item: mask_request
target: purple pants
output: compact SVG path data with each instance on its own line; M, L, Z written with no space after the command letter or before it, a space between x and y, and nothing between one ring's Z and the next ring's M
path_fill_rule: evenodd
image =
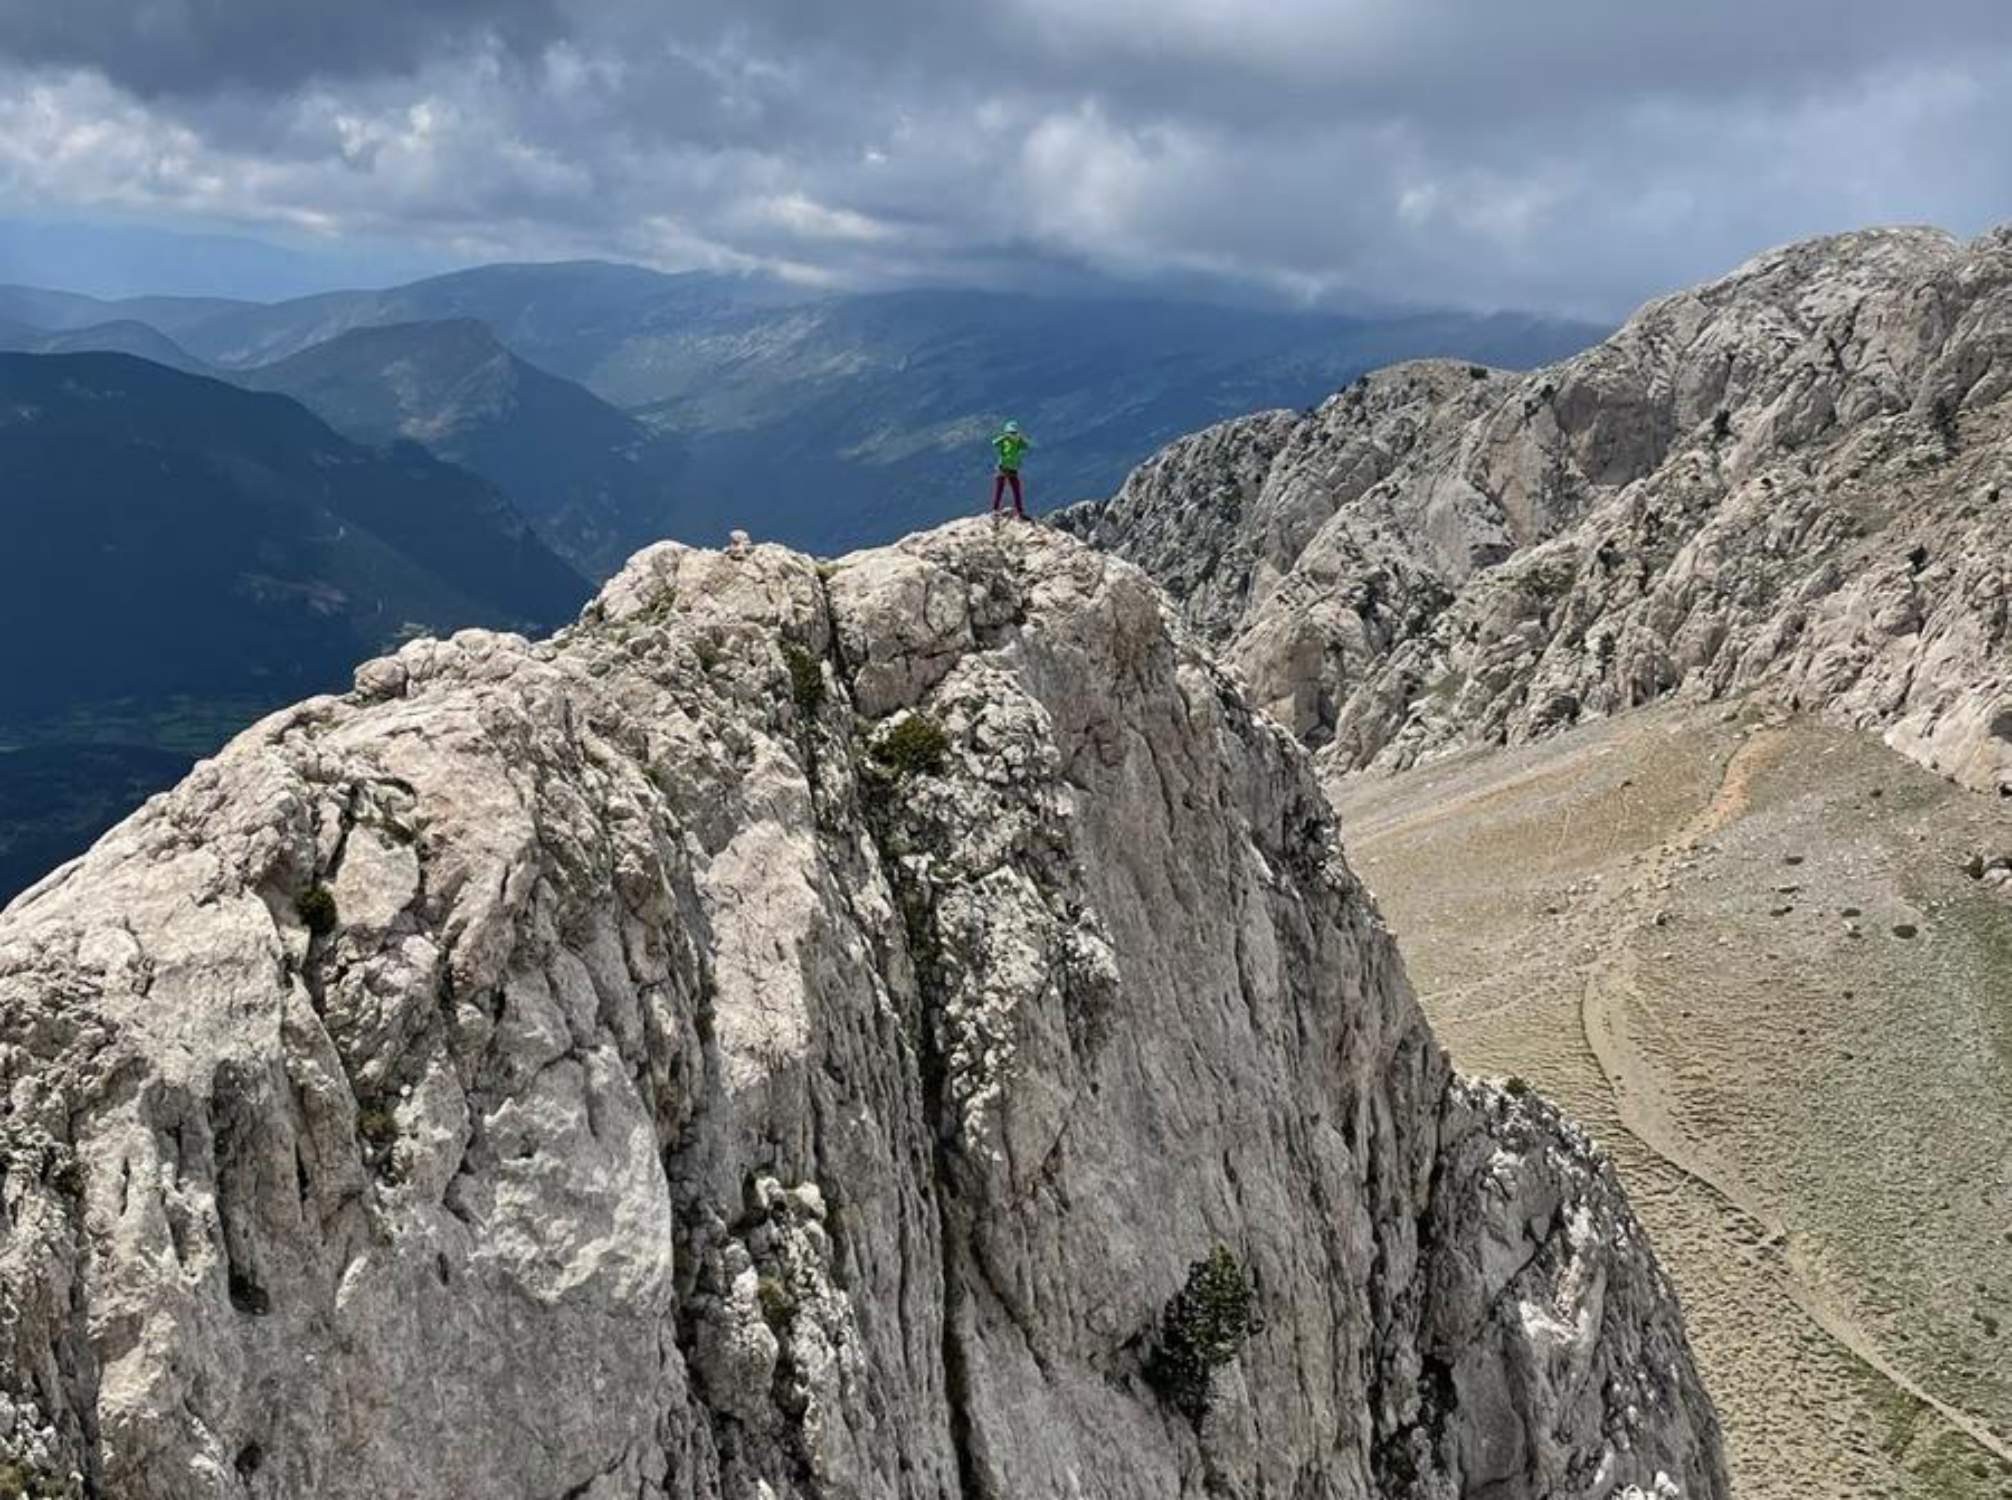
M1010 485L1013 495L1015 514L1025 517L1022 483L1019 471L1002 469L996 475L992 509L996 513L1001 507L1006 489Z

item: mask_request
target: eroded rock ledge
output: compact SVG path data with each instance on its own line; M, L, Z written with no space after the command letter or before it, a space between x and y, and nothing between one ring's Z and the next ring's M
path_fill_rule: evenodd
M1443 360L1405 364L1367 376L1307 414L1260 413L1184 438L1141 466L1109 503L1074 507L1061 521L1161 580L1266 709L1320 750L1331 771L1406 767L1455 747L1522 742L1661 699L1757 697L1879 734L1897 751L1977 791L2012 797L2012 225L1963 244L1933 229L1877 230L1810 241L1764 254L1719 281L1650 303L1604 344L1524 377Z
M778 548L646 551L553 643L471 632L365 666L352 693L272 717L0 916L0 1059L7 1166L0 1198L0 1453L30 1484L131 1500L201 1497L1113 1496L1530 1497L1726 1494L1714 1417L1693 1372L1676 1303L1598 1153L1539 1101L1453 1080L1298 749L1178 637L1143 574L1052 533L970 522L824 567ZM1249 1279L1257 1318L1191 1418L1146 1377L1164 1314L1192 1264L1223 1246Z

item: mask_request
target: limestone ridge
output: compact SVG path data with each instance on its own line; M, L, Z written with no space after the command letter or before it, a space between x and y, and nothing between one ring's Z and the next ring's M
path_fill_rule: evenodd
M1189 644L1142 572L1051 532L969 522L826 566L775 547L645 551L553 642L472 631L364 666L349 697L316 699L261 723L0 916L0 1075L7 1103L0 1245L0 1456L37 1484L132 1500L232 1497L1351 1497L1725 1496L1716 1420L1692 1368L1676 1301L1598 1151L1538 1099L1453 1078L1300 750ZM1170 1402L1148 1376L1190 1267L1222 1247L1253 1296L1199 1402Z
M1443 746L1520 740L1672 693L1709 697L1754 691L1883 734L1892 747L1974 788L2012 793L2012 480L2012 227L1964 244L1932 229L1880 230L1809 242L1759 257L1724 280L1650 304L1602 346L1526 377L1444 362L1401 365L1361 380L1308 414L1267 413L1186 438L1143 465L1108 504L1076 508L1066 524L1153 572L1267 707L1342 768L1407 765Z

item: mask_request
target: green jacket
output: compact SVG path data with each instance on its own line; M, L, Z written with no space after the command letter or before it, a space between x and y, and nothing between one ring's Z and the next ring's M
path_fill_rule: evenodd
M1008 472L1017 472L1020 467L1023 454L1032 445L1023 434L1002 433L992 440L998 459L999 469Z

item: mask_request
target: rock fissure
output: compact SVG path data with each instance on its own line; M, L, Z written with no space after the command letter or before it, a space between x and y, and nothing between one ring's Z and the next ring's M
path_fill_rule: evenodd
M867 829L900 911L908 970L913 977L917 1013L913 1030L924 1118L929 1128L933 1167L929 1192L935 1212L941 1293L939 1353L947 1403L948 1436L955 1459L959 1500L1000 1500L986 1480L984 1467L977 1452L968 1363L962 1335L969 1293L964 1279L966 1262L978 1265L968 1246L957 1204L959 1116L951 1101L943 1029L946 1024L937 910L931 888L915 876L909 865L912 832L901 827L901 810L873 767L862 771L869 783Z

